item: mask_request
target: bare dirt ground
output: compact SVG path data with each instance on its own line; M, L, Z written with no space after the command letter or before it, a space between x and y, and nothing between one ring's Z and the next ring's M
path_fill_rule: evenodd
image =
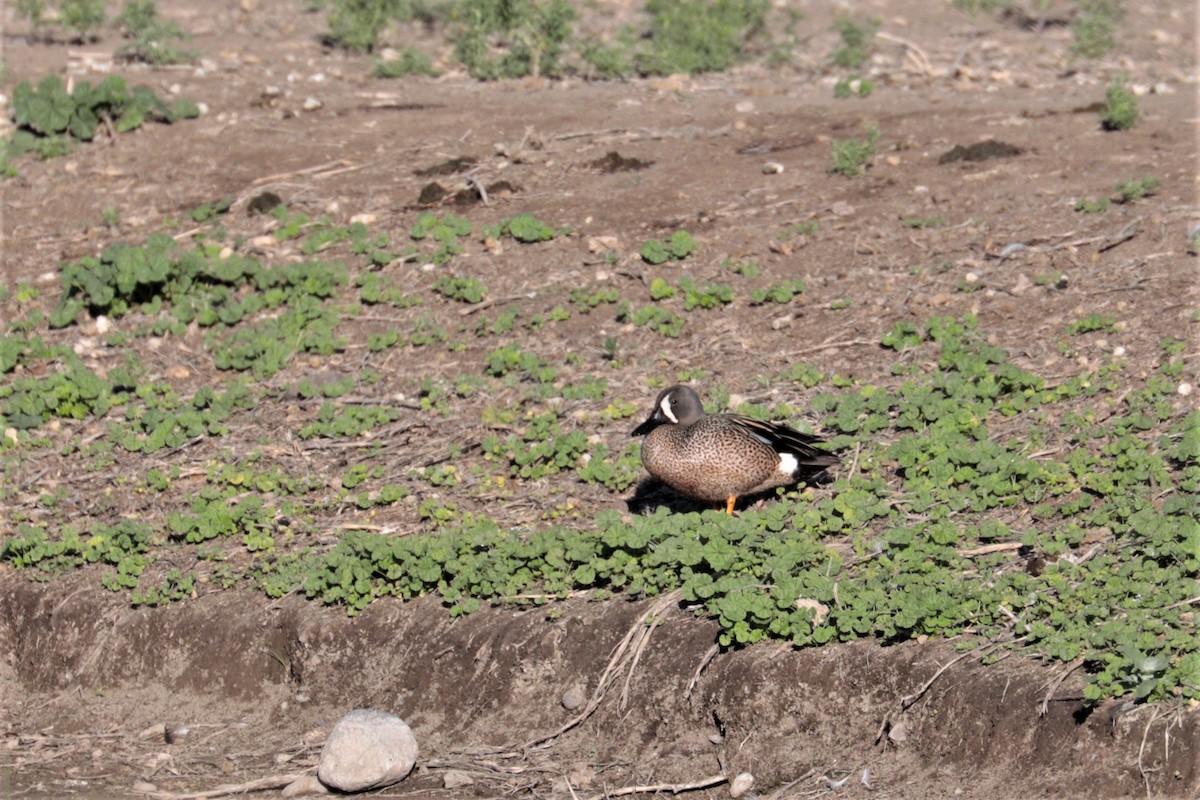
M1119 58L1075 66L1064 55L1070 32L1058 24L1035 33L1003 19L962 16L942 3L865 3L855 12L882 18L875 93L863 100L833 100L831 7L801 2L810 50L781 72L753 65L722 75L594 84L575 80L478 83L460 75L392 82L367 79L368 60L321 47L324 20L287 1L214 5L163 1L160 10L192 32L204 69L120 68L130 81L206 104L205 116L80 147L63 159L24 162L3 191L3 277L8 286L30 281L54 302L58 264L161 229L161 220L227 195L238 198L228 228L249 238L267 229L244 205L266 189L313 215L372 215L371 227L403 240L416 217L425 168L470 155L484 184L505 179L516 189L455 210L482 227L524 210L573 233L550 244L489 252L477 241L452 265L528 316L564 304L571 288L602 283L643 291L652 274L635 255L641 242L685 226L702 242L704 257L686 267L699 282L728 274L722 259L754 258L765 272L755 284L802 277L808 291L779 311L738 304L693 320L680 340L645 336L599 315L576 315L529 345L544 357L584 356L566 372L602 370L604 339L616 335L629 368L605 374L614 395L648 406L646 376L703 368L712 382L753 392L753 376L777 373L801 358L824 369L885 381L895 356L877 343L896 321L975 312L997 343L1040 374L1070 376L1118 344L1149 371L1163 336L1196 336L1197 268L1185 245L1197 219L1195 4L1129 1ZM715 624L666 608L657 628L640 622L654 603L576 598L547 609L490 608L452 622L438 601L378 602L357 618L301 600L201 587L198 598L159 609L133 609L87 571L39 584L0 564L0 796L100 796L197 791L312 770L327 728L350 707L376 706L404 715L422 743L422 764L414 776L380 796L596 798L623 787L660 785L720 798L729 788L706 777L752 772L763 797L930 798L1197 796L1200 791L1200 727L1195 709L1111 704L1085 709L1080 676L1014 656L985 668L944 642L860 643L800 651L776 643L714 654ZM316 408L301 402L241 418L233 435L170 454L183 467L271 441L270 457L293 472L327 476L345 471L345 454L286 447L287 431ZM627 511L629 496L547 479L503 501L477 491L453 500L516 525L571 507L585 519L604 507ZM9 84L50 73L85 75L120 43L112 33L87 46L26 42L10 8L2 16ZM161 516L160 500L121 491L119 476L149 467L132 457L106 472L78 475L53 462L19 478L31 495L70 483L67 510L108 497L120 513ZM392 466L400 473L480 438L480 410L505 398L458 398L440 426L414 427ZM379 396L415 397L422 379L481 369L492 341L454 352L399 352L374 365L385 377ZM139 356L187 393L215 378L198 337L157 338ZM1129 132L1103 132L1095 108L1113 74L1124 71L1141 88L1142 123ZM861 135L870 120L883 132L871 170L854 180L828 173L832 141ZM1145 175L1162 181L1152 199L1085 216L1073 210L1078 198L1108 195L1117 181ZM1090 339L1083 352L1063 355L1054 344L1064 325L1093 311L1115 316L1120 336ZM349 507L328 518L329 528L361 521L409 534L424 525L411 505L396 504L363 521ZM1019 156L939 163L949 149L987 139L1015 145ZM560 700L573 687L599 702L587 720L552 737L586 707L566 712ZM651 163L645 170L608 172L593 165L611 151ZM613 266L587 248L594 236L616 236L623 257ZM414 263L386 266L416 287L434 281ZM624 419L594 432L621 448L630 426ZM448 302L438 310L448 325L473 327L475 321ZM781 241L781 229L812 220L818 232ZM55 334L93 350L87 325ZM357 369L362 349L320 369ZM361 338L380 327L359 318L346 331ZM1038 276L1067 275L1065 289L1036 285ZM947 224L921 230L903 221L937 216ZM312 366L297 362L278 382L293 381ZM121 211L116 228L101 223L107 207ZM472 781L446 789L448 772Z

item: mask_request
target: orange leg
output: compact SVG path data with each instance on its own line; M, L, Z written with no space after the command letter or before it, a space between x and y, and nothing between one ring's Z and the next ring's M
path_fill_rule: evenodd
M734 507L737 497L736 495L728 497L726 504L726 513L729 515L733 515L734 511Z

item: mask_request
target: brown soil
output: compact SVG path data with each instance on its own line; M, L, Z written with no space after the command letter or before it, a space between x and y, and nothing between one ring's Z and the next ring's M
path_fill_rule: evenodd
M437 80L371 81L365 59L321 48L324 19L275 0L213 5L160 0L159 10L193 32L205 69L118 68L133 82L208 104L202 119L142 129L47 162L27 162L2 186L4 283L32 282L53 303L59 263L162 229L161 220L230 194L239 199L226 225L232 235L256 236L270 227L246 208L265 190L312 214L374 215L370 228L404 241L432 179L446 190L435 198L482 227L526 210L573 233L548 244L488 251L476 240L450 269L483 280L493 298L529 317L562 304L573 287L603 282L638 297L656 273L636 258L641 242L684 226L700 239L702 257L685 265L698 282L731 280L722 258L757 260L764 274L740 289L801 277L809 288L789 307L734 305L690 318L676 341L621 328L607 313L579 314L524 344L545 357L583 356L564 376L601 372L605 338L616 335L628 369L604 371L612 396L648 405L647 377L704 368L709 382L752 393L754 376L778 374L797 361L885 384L895 355L876 345L896 321L975 312L996 343L1038 374L1067 377L1119 344L1137 371L1152 372L1163 337L1195 334L1196 262L1184 249L1197 218L1195 4L1180 1L1127 3L1120 59L1073 66L1064 55L1070 31L1058 25L1034 33L1006 20L962 16L943 3L871 3L891 38L878 41L876 90L867 100L833 100L831 9L806 7L803 28L813 33L794 67L778 72L751 65L725 75L614 83L525 81L480 84L453 73ZM92 570L40 584L0 565L0 795L101 797L128 794L139 780L165 791L199 790L311 770L330 724L353 706L383 707L408 719L423 747L420 771L383 796L594 797L625 786L688 785L719 773L753 772L763 796L932 798L1192 796L1200 792L1200 728L1196 708L1082 704L1082 675L1012 656L985 667L945 642L863 643L799 651L776 643L714 654L715 624L671 609L653 629L640 621L654 601L576 599L539 609L491 608L452 622L438 601L378 602L357 618L292 597L279 601L204 584L194 600L148 611L101 589ZM350 455L292 446L289 434L319 406L301 402L240 417L229 435L172 452L167 461L184 469L255 448L293 474L341 475ZM125 456L111 471L86 471L68 458L27 464L18 499L70 486L60 510L160 517L181 497L146 498L113 482L160 463ZM569 481L540 480L509 496L442 489L458 506L524 525L572 509L586 520L603 508L626 509L629 498ZM446 418L411 426L390 467L399 477L481 437L480 411L509 397L455 398ZM385 376L372 395L411 399L423 378L480 372L495 337L459 352L402 350L370 365ZM88 75L89 53L109 54L120 44L113 34L85 47L24 42L11 7L1 11L10 84L52 72ZM197 332L144 344L143 363L186 393L220 379ZM1103 132L1094 105L1118 70L1155 91L1139 98L1143 121L1130 132ZM880 126L880 151L866 175L851 180L828 173L832 141L863 135L866 120ZM1163 184L1154 198L1091 215L1074 211L1078 198L1109 195L1116 181L1150 174ZM326 519L329 527L367 523L405 534L423 529L414 506L402 503L366 518L347 507ZM1058 351L1062 326L1095 311L1116 317L1119 334L1087 338L1073 354ZM272 381L285 387L314 369L350 374L361 368L364 347L327 361L297 363ZM573 686L599 701L590 717L534 748L574 717L560 701ZM92 323L53 334L107 367ZM428 288L434 278L410 263L384 268L399 283ZM421 309L472 330L478 318L434 299ZM604 235L619 239L621 260L610 266L587 243ZM486 205L457 169L435 170L455 158L491 191ZM338 330L356 341L389 325L361 318ZM632 425L625 419L593 431L619 449ZM47 433L77 439L104 430L84 422ZM818 221L816 234L779 238L789 224ZM462 770L475 782L445 790L447 771ZM913 229L902 221L938 216L945 226ZM1067 275L1062 288L1036 285L1038 276ZM117 229L101 224L106 207L120 209ZM610 663L618 670L604 693L598 683ZM263 257L299 257L283 245ZM721 784L698 795L729 796Z

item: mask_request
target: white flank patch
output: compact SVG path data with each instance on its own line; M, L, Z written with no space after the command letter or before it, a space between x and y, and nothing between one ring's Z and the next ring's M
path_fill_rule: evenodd
M798 459L791 453L779 453L780 457L779 472L790 476L795 473L799 466Z
M670 397L668 396L663 398L660 404L660 408L664 416L672 423L678 423L678 420L670 408Z

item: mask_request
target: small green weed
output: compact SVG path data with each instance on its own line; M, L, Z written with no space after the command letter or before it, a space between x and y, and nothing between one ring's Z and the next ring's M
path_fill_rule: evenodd
M616 317L618 321L631 322L638 326L645 326L654 331L670 338L676 338L681 335L685 324L684 319L666 309L656 305L646 306L636 310L623 303L617 312Z
M562 74L564 59L577 14L565 0L508 0L498 3L487 0L462 0L455 7L454 29L450 37L456 57L473 77L486 80L523 77L528 75L553 77Z
M457 240L470 235L472 227L469 220L449 213L441 217L429 212L421 212L409 234L413 240L423 240L430 236L438 245L432 256L433 263L443 265L456 255L462 252L462 247Z
M484 237L499 238L506 235L519 242L530 243L553 240L560 232L526 212L508 219L495 226L484 228Z
M679 283L679 288L683 292L684 310L690 311L696 308L709 309L733 302L733 292L729 286L710 282L703 287L699 287L690 277L684 276Z
M1108 210L1111 204L1111 200L1107 197L1096 199L1082 198L1075 204L1075 210L1085 213L1102 213Z
M399 309L407 308L420 305L420 299L403 291L398 287L387 284L379 273L373 272L362 272L356 279L356 284L360 289L360 297L363 303L369 305L386 304Z
M956 8L969 14L973 14L978 12L991 13L1000 10L1005 10L1009 8L1013 5L1014 0L953 0L952 4Z
M370 72L374 78L391 79L417 75L432 77L437 77L442 74L441 70L437 69L428 55L418 49L409 47L398 50L395 58L375 61Z
M116 52L116 58L141 61L153 65L179 64L194 61L197 55L195 51L179 49L178 43L189 37L178 25L160 16L154 0L127 0L115 21L122 29L124 36L132 41L120 47Z
M337 438L358 436L392 422L401 417L401 410L387 406L358 405L339 407L331 402L324 402L314 421L301 427L298 432L299 439L324 438Z
M875 153L875 147L881 135L879 129L873 125L869 125L865 140L849 139L835 142L832 157L831 172L849 177L854 177L865 171L871 158Z
M618 302L620 298L619 293L613 286L602 286L594 289L590 289L582 287L571 290L568 300L574 305L579 306L583 313L589 313L601 304L613 304Z
M857 73L853 73L837 81L834 86L834 96L838 99L847 99L851 97L864 98L868 97L873 91L875 84Z
M798 279L791 279L781 283L772 285L765 288L751 290L751 305L762 305L768 303L784 304L788 303L796 296L804 292L806 288L805 283Z
M1116 331L1115 320L1112 316L1097 313L1093 313L1082 319L1066 326L1065 333L1070 336L1099 331L1108 332Z
M722 263L723 268L728 269L745 278L753 279L761 273L761 268L756 262L748 261L733 262L732 260L727 258Z
M159 584L150 586L144 589L134 588L131 595L131 605L136 606L155 607L191 598L194 594L195 588L195 578L191 575L186 575L179 570L171 569Z
M78 41L88 41L105 22L106 16L103 0L57 0L57 11L54 15L47 14L47 0L16 0L16 14L29 20L35 36L44 35L46 28L51 24L56 24L74 32Z
M1109 131L1127 130L1133 127L1139 119L1139 115L1136 96L1126 88L1126 76L1116 76L1106 89L1106 102L1101 114L1102 127Z
M793 223L786 226L782 229L778 235L778 239L787 239L798 236L811 236L816 234L819 229L819 223L816 221L806 221Z
M1097 59L1114 49L1117 45L1116 34L1116 24L1124 15L1124 0L1079 0L1080 11L1071 24L1073 39L1071 52L1086 59Z
M481 303L488 293L486 287L479 281L473 278L457 277L442 275L433 283L433 290L449 299L471 304Z
M765 32L769 0L718 0L711 2L696 0L647 0L646 11L651 17L648 46L637 58L638 71L645 75L664 75L682 72L692 74L725 70L746 59L750 42Z
M1152 176L1145 176L1139 179L1132 179L1118 183L1114 188L1117 193L1114 202L1124 204L1140 200L1152 195L1159 185L1158 179Z
M128 132L151 120L157 120L168 123L199 115L199 109L188 101L178 101L169 105L146 87L127 88L124 78L110 75L95 86L86 81L80 82L69 94L58 76L51 75L42 79L35 88L28 81L20 83L13 91L12 105L14 122L21 128L38 136L49 137L68 135L77 140L90 141L95 135L103 120L108 120L116 133Z
M614 45L607 44L602 40L592 37L585 39L580 46L580 57L587 66L590 77L608 80L615 80L625 78L634 74L635 68L632 52L633 46L628 36L624 36L623 40Z
M658 265L670 260L682 260L692 253L696 248L696 242L687 231L679 230L672 234L668 241L649 240L643 244L640 252L643 260L652 265Z
M402 14L402 10L408 3L391 0L331 0L331 7L326 18L330 29L329 40L353 52L370 52L378 46L381 35L389 24Z
M938 228L945 226L945 220L940 216L932 216L921 218L909 218L902 221L904 227L915 229Z
M846 15L835 19L834 27L842 39L842 45L832 53L832 59L835 65L842 68L859 68L866 62L871 52L872 40L880 25L879 19L871 19L859 24Z

